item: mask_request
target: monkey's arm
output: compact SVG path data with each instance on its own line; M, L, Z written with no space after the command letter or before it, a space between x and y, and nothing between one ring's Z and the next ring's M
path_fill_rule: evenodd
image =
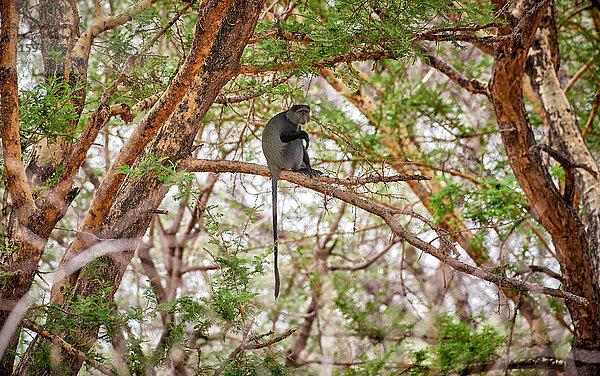
M289 132L285 132L285 130L280 134L280 138L282 142L290 142L297 139L302 139L306 141L306 148L308 148L309 144L309 138L308 133L302 130L296 130Z

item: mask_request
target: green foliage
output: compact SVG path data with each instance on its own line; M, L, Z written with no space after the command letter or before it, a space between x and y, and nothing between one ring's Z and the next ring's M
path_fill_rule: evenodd
M278 38L271 38L260 41L259 46L265 51L261 54L257 52L249 59L251 63L262 65L266 68L282 62L292 62L299 65L295 73L303 74L313 71L308 66L332 57L352 53L371 53L376 50L400 57L415 55L413 40L415 34L423 31L423 26L436 17L441 20L440 27L455 25L450 16L452 11L457 10L452 2L444 0L431 0L419 2L393 2L344 0L324 3L317 0L307 1L301 8L302 21L292 18L280 26L286 31L306 36L311 40L310 44L301 46L296 42L292 42ZM458 24L466 24L474 22L489 22L492 16L491 7L485 7L480 4L467 2L461 4L461 10L466 16ZM263 31L275 26L270 22L264 22L258 25L258 31ZM278 60L269 59L273 56L281 57Z
M44 138L55 140L58 136L71 139L75 137L73 122L77 120L79 115L73 103L76 98L73 93L83 87L81 86L73 88L67 83L62 82L54 78L50 78L37 84L31 89L25 89L20 92L19 117L22 147L27 148Z
M388 363L392 355L398 351L398 344L393 344L389 350L380 355L377 359L369 360L365 360L363 355L359 356L357 360L363 361L359 365L350 368L346 370L334 373L335 375L354 376L367 376L390 375L394 375L398 374L398 370L392 367L390 367Z
M443 373L463 368L468 365L489 361L495 357L498 348L505 337L490 326L484 324L478 331L463 322L455 323L453 315L445 315L440 318L439 331L439 345L432 347L432 353L434 353L440 368Z
M336 276L340 286L340 292L334 299L336 306L341 312L346 322L346 328L361 337L365 337L378 343L391 335L395 337L403 337L408 333L412 327L412 323L406 321L404 315L404 311L395 305L388 305L378 300L371 300L363 301L360 289L356 288L351 284L343 283L345 276Z
M496 225L504 223L517 221L526 214L526 206L523 195L519 191L517 183L514 178L502 181L487 177L475 190L460 183L450 183L444 186L438 193L431 196L431 207L434 213L434 219L439 222L447 214L452 212L459 201L464 205L462 212L463 217L471 220L480 226Z

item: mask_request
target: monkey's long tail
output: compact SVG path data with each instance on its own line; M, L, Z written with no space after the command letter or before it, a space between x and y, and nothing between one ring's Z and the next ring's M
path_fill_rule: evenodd
M278 266L278 243L277 220L277 184L279 176L279 171L275 172L272 172L272 206L273 228L274 250L274 265L275 287L274 295L275 299L278 297L280 288L280 278Z

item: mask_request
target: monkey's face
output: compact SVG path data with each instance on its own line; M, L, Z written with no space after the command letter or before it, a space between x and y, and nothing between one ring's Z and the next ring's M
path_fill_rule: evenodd
M303 125L309 122L310 120L310 110L304 108L297 111L298 123L299 125Z
M310 106L303 104L298 105L294 105L286 112L286 116L288 120L295 124L299 129L301 125L307 124L310 120Z

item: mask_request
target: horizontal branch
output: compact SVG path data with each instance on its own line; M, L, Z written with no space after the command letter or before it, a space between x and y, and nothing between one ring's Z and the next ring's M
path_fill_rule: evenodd
M459 26L436 28L409 36L406 39L414 43L427 41L438 42L446 41L465 42L480 45L491 45L520 38L522 33L522 26L516 28L509 35L495 35L479 36L472 34L473 32L501 27L501 23L489 23L482 25ZM357 61L391 59L399 59L400 55L392 51L366 50L334 56L308 64L308 66L319 69L333 66L337 64ZM292 41L309 45L316 42L304 33L296 33L285 30L278 20L272 28L255 35L249 42L252 43L275 36L287 41ZM281 71L299 68L303 65L298 62L290 62L274 65L243 65L237 74L255 74L270 71ZM477 80L472 80L471 86L477 93L489 96L486 85ZM451 78L455 80L456 75L453 71Z
M393 53L377 50L367 50L365 51L348 53L331 57L308 64L310 66L314 68L319 68L330 67L342 63L371 60L377 61L383 59L396 59L400 57ZM272 71L284 71L299 68L303 65L299 62L290 62L276 65L267 66L263 65L242 65L236 74L255 74Z
M242 173L247 173L269 177L270 173L267 167L265 166L252 163L232 161L221 161L202 159L194 159L190 158L180 162L179 167L184 170L192 172L210 172L219 173L223 172ZM432 180L431 176L400 174L390 176L376 175L372 175L362 178L345 178L341 179L325 175L315 176L314 179L325 183L349 186L362 185L370 183L387 183L414 180L420 181L423 180ZM282 171L281 179L296 182L290 179L288 174L299 175L291 171Z
M477 374L494 370L521 369L540 369L564 371L565 365L564 360L546 357L539 357L539 358L508 362L504 361L494 361L486 363L476 364L459 371L450 373L450 375L459 375L464 376L472 374Z
M288 181L321 193L325 195L334 197L380 217L388 224L393 233L417 248L429 254L457 270L495 284L502 288L511 287L521 291L528 291L570 300L584 306L589 304L587 299L565 291L506 277L463 262L454 257L452 252L448 252L453 246L448 238L449 234L444 230L434 226L432 222L417 213L387 208L367 200L341 188L329 184L326 179L332 179L325 176L318 176L311 178L305 174L289 171L282 171L280 179ZM209 172L222 173L226 172L251 174L265 176L270 176L267 166L243 162L202 160L189 158L180 162L179 168L191 172ZM421 220L439 235L446 233L438 239L442 248L437 248L430 243L422 240L407 230L396 217L400 215L408 215Z

